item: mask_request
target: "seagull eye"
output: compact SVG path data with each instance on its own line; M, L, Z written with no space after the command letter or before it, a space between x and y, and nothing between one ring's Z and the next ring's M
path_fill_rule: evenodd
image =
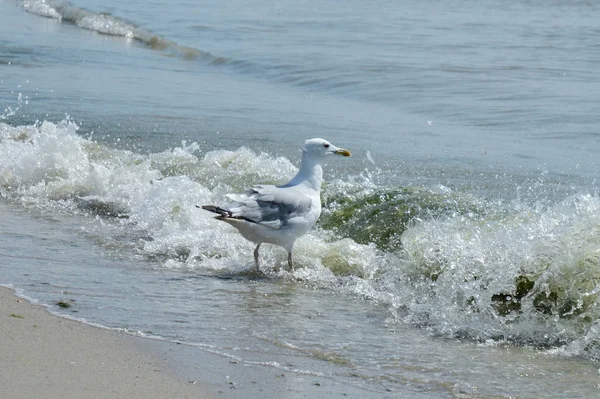
M326 148L329 148L330 146L330 144L324 144L325 149Z

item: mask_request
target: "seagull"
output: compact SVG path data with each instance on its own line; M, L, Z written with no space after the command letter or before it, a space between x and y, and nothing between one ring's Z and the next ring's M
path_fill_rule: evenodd
M288 183L279 186L269 185L258 185L245 190L245 194L230 194L226 196L234 202L223 208L212 205L205 205L200 208L217 214L216 219L227 223L237 229L242 236L257 245L254 251L255 268L259 271L259 249L263 243L273 244L285 248L288 253L288 264L290 271L293 271L292 251L296 239L305 234L314 226L321 213L321 203L320 194L323 177L322 165L328 155L341 155L347 157L351 155L350 151L335 146L326 140L319 138L315 138L306 141L302 150L301 161L299 171Z

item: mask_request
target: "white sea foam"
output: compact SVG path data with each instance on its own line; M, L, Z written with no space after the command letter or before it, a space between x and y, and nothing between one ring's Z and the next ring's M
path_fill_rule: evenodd
M29 12L38 15L45 17L52 18L60 20L62 17L60 13L46 0L25 0L22 4L23 8Z
M296 250L297 269L292 277L309 284L358 295L387 305L392 313L391 322L403 321L427 327L437 334L469 337L476 340L501 339L541 346L563 346L567 352L597 357L600 287L600 198L582 193L551 207L518 205L502 208L490 203L486 212L467 214L455 213L414 221L402 235L402 250L385 252L372 245L359 244L332 231L317 229L298 241ZM214 221L212 215L199 209L195 205L224 203L226 193L260 182L271 183L283 182L295 173L296 167L288 159L254 152L244 147L234 151L221 150L205 152L195 142L148 156L107 147L77 135L77 125L68 119L59 123L45 122L33 125L14 127L0 122L0 195L12 202L56 213L67 211L95 217L118 217L111 222L131 242L110 248L146 258L166 268L181 268L207 274L238 273L252 267L252 245L226 224ZM262 254L266 272L288 279L290 275L279 267L285 265L285 252L268 245ZM358 197L362 183L332 182L326 195L343 191ZM531 284L511 309L501 297L518 297L518 278L530 278ZM384 190L371 183L366 186L366 192Z
M61 22L67 22L78 26L84 29L106 35L122 37L128 40L135 40L140 42L155 50L163 50L167 49L184 58L189 59L197 58L202 55L211 60L215 58L208 53L186 46L181 46L176 43L156 35L132 23L106 13L97 13L89 11L66 2L58 2L47 0L25 0L21 4L26 11L44 17L56 19Z
M77 23L82 28L113 36L121 36L130 39L135 38L135 27L123 21L116 19L113 17L106 15L98 14L100 15L92 15L86 16L78 20Z
M402 238L408 267L406 274L416 283L411 291L414 296L399 302L416 308L426 303L427 315L411 314L410 318L423 317L422 322L433 326L439 332L450 335L466 334L484 340L492 337L524 342L544 346L578 341L583 331L596 344L600 337L595 331L600 315L598 292L600 285L600 199L590 195L577 195L549 208L519 207L509 214L473 218L462 216L425 221L407 230Z
M281 182L295 173L296 169L289 160L256 153L243 147L235 151L211 151L200 157L196 155L200 147L194 143L147 156L105 147L77 135L77 125L68 119L57 124L46 122L36 125L14 127L0 123L0 156L5 160L0 167L0 185L3 196L28 205L50 209L67 206L73 211L83 207L86 212L98 206L112 207L128 217L123 222L124 228L141 230L152 238L143 245L143 255L167 259L171 268L179 264L189 268L200 267L209 270L233 269L239 271L247 267L251 259L251 245L228 226L215 222L210 214L196 208L196 205L225 202L225 193L241 189L255 182ZM374 250L347 240L338 241L330 245L315 235L298 243L298 263L324 269L323 263L335 267L351 267L364 273L362 263ZM272 248L264 251L267 262L279 263L285 254Z

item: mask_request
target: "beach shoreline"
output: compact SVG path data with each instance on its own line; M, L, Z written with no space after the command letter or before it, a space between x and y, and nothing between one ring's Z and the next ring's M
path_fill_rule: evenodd
M165 362L142 350L134 343L138 338L106 329L98 328L51 314L41 306L34 305L14 295L12 290L0 286L0 334L2 338L0 348L0 384L3 388L3 397L12 399L37 397L54 398L210 398L217 397L200 384L192 384L181 379L166 366Z
M0 287L0 337L0 384L3 388L3 397L13 399L37 397L54 398L264 398L351 397L377 397L377 393L322 376L305 375L227 357L189 345L146 338L100 327L52 314L41 305L33 304L18 296L11 288Z

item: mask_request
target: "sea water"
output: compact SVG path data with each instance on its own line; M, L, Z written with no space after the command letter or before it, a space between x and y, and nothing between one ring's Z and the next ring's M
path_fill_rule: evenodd
M0 1L0 283L14 286L23 295L71 317L149 337L178 342L237 359L245 365L328 378L365 389L365 397L597 397L600 350L600 199L597 178L600 98L597 5L589 2L487 1L471 4L452 0L418 2L146 2ZM246 273L253 267L252 244L195 205L226 203L225 195L256 183L285 183L297 170L300 146L311 137L323 137L354 152L352 158L330 160L325 167L324 210L316 229L296 242L296 271L288 272L283 249L264 245L261 254L264 278L254 279ZM66 309L56 306L58 300L72 305Z

